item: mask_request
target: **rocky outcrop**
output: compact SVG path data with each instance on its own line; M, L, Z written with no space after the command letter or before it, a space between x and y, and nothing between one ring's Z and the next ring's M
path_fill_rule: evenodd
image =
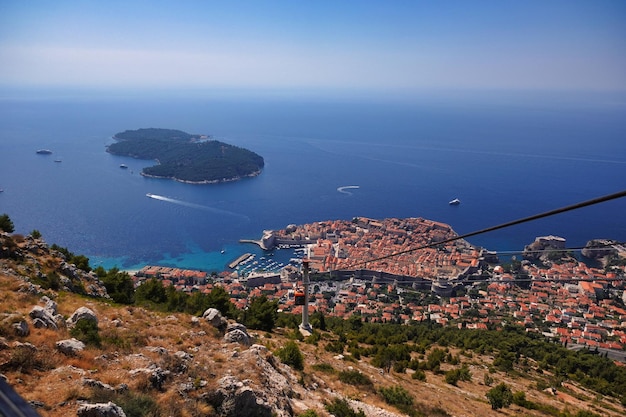
M126 417L126 415L121 407L112 402L107 402L109 403L84 404L79 407L77 411L77 417Z
M566 240L564 238L550 235L550 236L537 237L533 243L525 246L523 253L523 258L531 261L542 260L542 261L559 259L568 255L564 252Z
M88 378L82 378L82 385L88 387L96 389L102 391L112 393L122 393L128 391L129 388L127 384L122 383L115 387L97 380Z
M170 375L170 371L164 370L162 368L155 366L151 366L153 367L135 369L128 372L131 378L141 374L149 376L147 377L152 387L158 390L162 390L163 385L166 380Z
M231 376L226 376L218 381L219 388L205 395L205 400L217 410L219 417L272 417L272 405L263 402L261 398L258 398L257 393L243 382Z
M249 368L254 370L255 382L249 379L240 379L231 375L224 376L218 382L218 388L204 393L202 398L214 408L220 417L241 416L267 416L274 415L280 417L293 416L291 400L295 395L292 386L297 386L297 379L291 373L288 367L277 362L266 347L261 345L253 345L248 349L241 352L235 352L232 358L233 364L240 361L246 364Z
M586 257L592 259L602 259L608 257L617 255L618 251L614 247L614 245L620 243L616 241L608 239L595 239L587 242L585 246L586 247L581 250L581 254Z
M38 286L37 294L46 288L60 289L70 292L74 292L96 297L110 298L104 285L95 273L83 271L70 262L61 251L51 249L44 240L39 238L35 239L31 235L23 236L14 236L4 232L0 232L0 259L7 258L21 261L29 270L28 274L18 274L25 280L34 280L43 287ZM57 258L51 263L46 261L45 267L40 260L45 257ZM49 268L54 265L52 270Z

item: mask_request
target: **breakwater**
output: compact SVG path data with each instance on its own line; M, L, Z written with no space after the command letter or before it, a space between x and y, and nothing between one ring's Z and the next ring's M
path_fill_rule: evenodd
M250 253L246 253L235 259L235 260L228 264L228 268L233 269L242 262L252 256L252 254Z

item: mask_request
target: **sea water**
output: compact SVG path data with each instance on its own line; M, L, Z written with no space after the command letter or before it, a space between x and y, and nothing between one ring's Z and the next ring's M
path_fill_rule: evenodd
M90 257L92 265L133 269L150 263L214 271L227 270L227 264L244 252L263 253L257 246L239 243L239 239L258 239L264 229L279 229L289 225L362 216L374 218L421 217L448 223L460 235L534 214L626 189L626 100L620 95L522 96L513 94L462 98L430 96L412 99L259 98L232 97L198 98L0 98L0 213L7 213L15 224L16 232L26 234L37 228L48 243L55 243ZM140 176L140 170L154 162L111 155L105 151L115 132L147 127L171 128L201 134L254 151L265 158L265 168L259 176L235 182L207 185L193 185ZM566 238L568 248L578 248L594 237L626 241L626 198L469 238L470 242L496 251L520 251L537 236L553 234ZM279 251L275 255L285 262L293 254ZM50 156L35 153L41 147L54 151ZM447 203L456 197L462 201L457 207Z

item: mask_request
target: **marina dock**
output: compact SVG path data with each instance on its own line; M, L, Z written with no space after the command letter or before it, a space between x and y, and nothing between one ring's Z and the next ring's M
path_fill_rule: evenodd
M233 269L237 266L242 262L247 259L253 255L250 253L246 253L240 256L232 262L228 264L229 269Z

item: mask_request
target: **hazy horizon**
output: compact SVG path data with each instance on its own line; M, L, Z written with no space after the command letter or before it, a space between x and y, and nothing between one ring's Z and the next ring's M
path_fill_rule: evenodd
M599 91L603 92L626 91L626 3L619 1L585 2L560 0L548 2L451 1L446 3L353 1L304 3L283 1L247 2L188 1L184 2L40 2L3 1L0 5L0 88L4 91L92 92L96 94L174 92L189 95L250 92L273 95L306 93L312 95L335 94L408 96L436 91Z

